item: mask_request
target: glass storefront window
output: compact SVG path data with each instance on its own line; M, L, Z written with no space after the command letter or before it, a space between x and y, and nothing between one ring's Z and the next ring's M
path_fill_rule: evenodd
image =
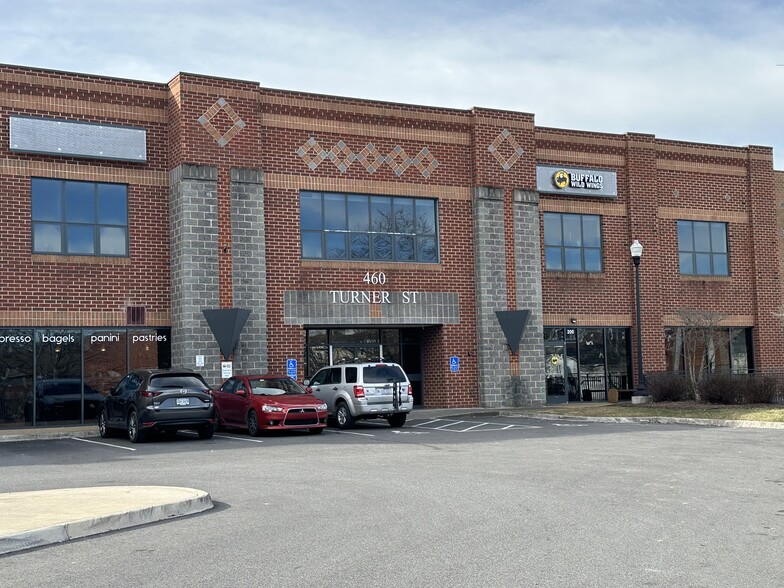
M0 329L0 425L7 425L12 426L24 423L31 424L31 420L33 373L33 344L34 338L32 330Z
M578 328L574 327L544 327L545 371L548 403L568 401L603 401L607 399L607 391L611 386L622 392L630 392L631 372L628 329L623 328L601 327Z
M93 393L87 394L88 388L103 397L126 375L127 353L127 333L124 329L110 331L96 330L85 330L83 336L84 372L85 393L84 402L84 410L85 420L92 420L97 418L97 410L101 407L97 404Z
M128 333L130 351L129 355L130 363L129 371L137 369L152 368L171 368L171 329L148 330L133 330Z
M143 367L156 368L171 368L171 332L169 328L129 330L125 328L64 329L54 328L37 329L0 329L0 426L63 424L75 424L95 421L105 394L130 370Z
M35 420L36 424L55 423L80 423L82 416L82 402L81 359L82 343L80 330L37 330L35 341L36 376L35 385Z

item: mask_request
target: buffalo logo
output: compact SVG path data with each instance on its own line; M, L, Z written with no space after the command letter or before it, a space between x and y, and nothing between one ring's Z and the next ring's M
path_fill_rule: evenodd
M553 177L553 181L555 186L560 189L566 188L569 184L569 177L568 173L564 170L559 170L554 173Z

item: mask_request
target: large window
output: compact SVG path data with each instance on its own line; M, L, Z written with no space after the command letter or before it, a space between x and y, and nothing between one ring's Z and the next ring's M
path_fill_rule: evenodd
M582 272L602 272L601 233L601 221L599 216L593 215L565 214L557 213L544 213L544 235L546 270L553 271Z
M37 178L32 178L31 185L32 217L32 252L37 253L75 255L128 256L128 216L127 185Z
M312 192L303 191L300 195L300 220L302 255L303 259L364 260L430 263L438 263L438 242L436 201L432 199Z
M729 275L727 236L727 224L719 222L689 221L679 220L677 223L678 233L679 263L680 273L686 275L712 275L725 276Z

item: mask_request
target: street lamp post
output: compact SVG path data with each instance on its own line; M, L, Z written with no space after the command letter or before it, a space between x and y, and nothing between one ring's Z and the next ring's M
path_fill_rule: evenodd
M639 268L643 247L638 240L634 240L630 248L631 255L635 268L636 303L637 341L637 361L638 365L637 374L638 381L637 386L634 392L634 396L642 397L646 397L647 393L645 387L645 378L643 369L642 348L641 309Z

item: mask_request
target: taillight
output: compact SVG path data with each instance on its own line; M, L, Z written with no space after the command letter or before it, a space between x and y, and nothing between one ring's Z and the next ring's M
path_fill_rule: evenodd
M408 388L407 392L408 396L412 396L412 388L410 384L409 384L407 388Z
M146 390L140 394L144 397L153 397L157 396L161 394L162 393L158 391L154 391Z
M364 398L365 396L365 392L363 386L357 385L356 384L353 388L355 398Z

